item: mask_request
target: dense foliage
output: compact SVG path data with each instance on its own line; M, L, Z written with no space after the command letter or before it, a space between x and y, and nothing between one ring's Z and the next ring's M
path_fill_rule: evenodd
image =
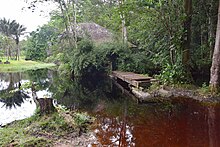
M50 55L50 48L56 41L56 39L58 36L56 28L52 27L49 25L45 25L35 32L32 32L30 38L28 38L25 48L26 52L26 59L37 60L42 60L46 59L47 56Z
M156 1L148 0L144 1L124 0L111 0L107 1L95 0L87 0L85 1L55 1L59 6L57 10L51 13L51 20L48 25L43 26L37 31L31 34L31 36L27 41L27 58L38 60L42 60L47 58L47 61L52 61L60 65L60 70L66 70L71 72L75 75L83 75L100 72L107 72L115 69L153 75L158 73L160 78L164 83L183 83L195 81L195 76L204 76L209 78L209 72L213 52L217 19L218 0L213 0L203 1L197 0L193 1L189 0L164 0ZM116 41L99 43L89 37L78 36L76 24L88 22L94 22L106 28L112 32ZM31 7L39 1L31 1Z

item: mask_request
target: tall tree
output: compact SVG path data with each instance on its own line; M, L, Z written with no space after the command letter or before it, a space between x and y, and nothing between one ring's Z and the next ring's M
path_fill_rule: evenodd
M213 93L217 93L219 91L220 77L220 0L219 0L218 17L217 27L216 34L215 45L212 61L211 71L210 78L210 86L211 90Z
M120 15L122 26L122 40L124 44L126 44L128 39L127 38L127 29L126 24L125 11L123 10L124 4L126 1L127 0L119 0L119 6L121 10L119 13L120 13Z
M20 58L20 46L19 48L20 36L24 33L22 32L26 31L26 27L24 27L24 26L19 24L18 22L14 27L11 33L12 33L13 37L14 41L15 40L17 50L16 48L16 60L19 60Z
M6 42L7 40L6 44L7 42L7 56L9 61L9 57L11 57L11 50L9 44L9 38L11 38L12 33L14 29L16 26L16 21L14 20L11 21L6 19L7 18L4 18L0 20L0 32L3 34L7 37Z
M210 5L208 18L209 22L209 37L210 43L209 41L210 45L209 43L210 51L210 59L212 58L213 54L213 52L215 44L215 40L216 24L216 15L214 14L217 14L217 8L218 10L217 6L218 8L217 1L215 0L210 0Z
M23 25L21 25L14 20L11 21L6 19L7 18L4 18L0 20L0 32L6 36L6 37L14 39L17 47L16 48L16 59L20 60L19 59L20 53L19 42L20 37L22 34L26 29ZM8 44L7 50L8 58L8 60L10 56L11 58L11 51L9 46L9 42L7 42ZM6 42L8 40L7 38Z
M184 0L184 6L186 15L186 19L184 23L184 29L183 44L183 64L188 68L190 56L190 51L191 35L191 28L192 12L192 0Z

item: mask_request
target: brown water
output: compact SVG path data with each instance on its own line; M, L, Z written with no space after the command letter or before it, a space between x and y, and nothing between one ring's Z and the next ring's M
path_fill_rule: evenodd
M162 104L140 105L133 106L125 105L121 105L122 109L118 115L112 115L102 110L100 113L96 114L97 120L97 126L95 127L95 131L98 138L102 145L111 146L115 146L126 147L130 146L145 147L192 147L220 147L220 104L212 105L205 105L189 99L180 98L172 101L172 103Z
M86 80L71 80L66 77L58 76L55 72L44 70L37 71L30 71L25 73L13 74L1 74L0 89L0 125L2 121L7 123L17 119L21 119L31 116L26 113L35 109L35 104L29 102L30 99L21 96L24 93L28 94L31 98L31 91L24 91L20 92L20 100L17 96L17 92L12 92L17 89L18 83L22 85L30 81L35 82L38 86L37 94L41 97L45 95L50 95L54 98L61 104L71 109L79 109L87 112L97 118L93 129L98 139L103 146L112 147L168 147L220 147L220 104L205 104L191 99L183 98L174 99L163 103L158 103L138 104L116 87L110 79L102 78L90 78ZM22 115L22 117L16 118L11 115L10 111L13 111L14 116ZM25 111L17 111L20 109ZM2 116L10 116L11 117L4 117Z

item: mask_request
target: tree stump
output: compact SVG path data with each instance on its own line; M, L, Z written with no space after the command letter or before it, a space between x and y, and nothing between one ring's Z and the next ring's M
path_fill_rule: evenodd
M4 62L4 64L11 64L9 63L11 62L8 61Z
M37 100L39 104L40 112L42 114L49 114L55 112L56 110L53 104L53 99L51 98L38 98Z

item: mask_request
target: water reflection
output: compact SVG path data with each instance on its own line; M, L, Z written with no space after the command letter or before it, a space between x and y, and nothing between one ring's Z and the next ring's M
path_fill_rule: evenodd
M210 105L206 105L190 99L184 98L173 99L171 102L164 103L146 104L141 105L136 103L128 97L123 94L117 87L115 87L111 80L104 78L98 79L92 78L82 81L71 81L61 77L57 78L53 77L53 83L58 87L53 87L53 96L61 103L72 109L76 108L85 111L97 117L97 125L94 129L99 140L104 146L135 146L139 147L152 146L168 146L173 147L180 146L209 146L218 147L220 143L220 126L218 126L220 119L220 104Z
M0 75L1 79L0 86L0 102L4 104L3 105L2 107L6 107L7 108L12 109L12 107L16 108L17 106L20 107L23 102L24 104L24 100L28 98L30 98L24 91L20 90L21 83L21 73L1 73Z
M220 142L217 140L219 140L218 136L220 136L218 132L219 132L220 127L218 127L216 126L218 126L219 120L219 116L220 106L218 105L219 106L213 105L207 107L208 111L207 114L208 112L207 116L208 115L207 121L208 125L208 129L209 145L211 147L215 147L220 145ZM217 127L217 129L215 128Z
M36 105L33 100L31 96L31 92L30 89L24 89L26 90L21 89L21 86L26 83L30 82L33 78L35 76L31 75L31 72L30 72L26 72L28 73L0 73L0 122L0 126L12 122L12 121L29 117L33 114L36 108ZM41 76L36 76L41 79L42 75L43 75L41 70ZM44 76L42 81L46 81ZM34 72L37 74L38 72L39 71ZM44 85L42 83L38 85ZM44 89L44 88L45 87L41 88ZM41 87L43 86L38 86Z
M8 93L5 93L5 91L1 92L3 91L1 91L0 95L4 97L2 98L0 98L0 102L4 104L3 105L2 107L6 107L6 109L10 109L18 107L21 107L22 103L24 103L24 99L25 100L29 98L31 97L29 96L24 92L22 90L18 90L16 91L12 91Z
M114 95L111 90L111 84L109 84L110 80L103 77L99 77L95 78L94 77L90 77L84 80L80 79L71 80L67 78L58 77L54 76L53 81L53 86L51 86L49 90L53 92L53 98L57 99L59 104L60 103L72 109L81 109L85 108L87 110L97 108L96 112L99 109L103 109L103 106L101 105L98 106L99 102L103 100L105 101L112 98L112 95Z
M112 112L111 115L103 113L97 115L98 120L97 125L95 131L99 139L103 145L110 146L136 146L140 147L151 146L167 146L174 147L178 146L182 147L189 146L203 146L218 147L220 142L220 128L218 124L220 123L219 115L220 113L220 105L209 106L205 106L198 103L198 102L186 100L182 101L183 98L172 101L172 107L167 109L167 107L162 105L157 104L145 106L129 104L127 108L123 107L128 111L121 111L114 114ZM215 116L218 114L218 117ZM133 108L138 107L140 108Z
M97 117L94 131L99 141L105 146L119 146L124 147L135 146L139 147L158 146L180 147L191 146L216 147L220 146L220 117L220 104L205 104L192 100L184 98L173 99L172 101L164 103L138 104L129 97L125 96L113 83L111 80L104 77L92 77L82 80L79 79L71 80L67 77L61 77L55 72L44 70L40 70L38 71L30 71L25 73L12 75L1 75L0 90L0 96L1 100L0 105L0 125L3 121L1 120L9 120L8 116L15 116L20 114L26 117L32 115L36 106L33 102L31 105L32 98L27 98L26 96L32 97L31 91L19 91L19 80L21 86L26 82L33 82L37 85L36 90L38 97L48 96L57 99L58 103L62 104L71 109L79 109ZM6 106L13 108L10 110L6 110Z
M0 73L0 90L13 90L11 89L16 88L20 85L18 84L21 79L21 73Z

